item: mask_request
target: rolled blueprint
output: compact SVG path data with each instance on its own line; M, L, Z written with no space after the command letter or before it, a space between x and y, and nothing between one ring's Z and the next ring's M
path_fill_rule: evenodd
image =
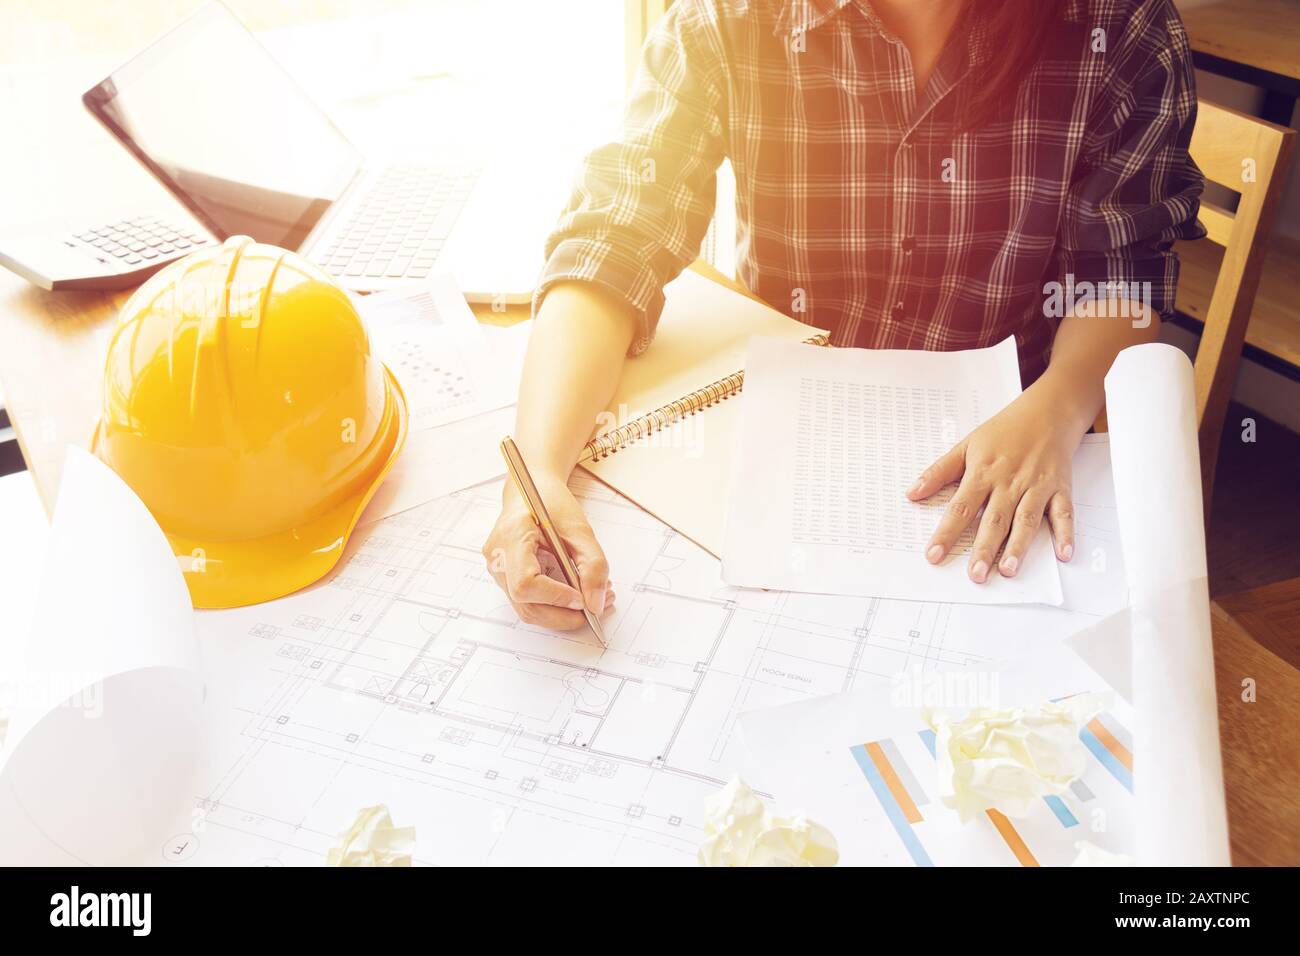
M0 752L0 865L125 865L181 859L193 838L173 829L192 790L189 779L202 746L201 708L204 686L190 600L177 561L147 508L107 466L81 449L69 448L29 639L17 675L3 675L14 701L9 729Z
M1228 865L1230 861L1223 783L1208 594L1205 539L1192 367L1183 352L1162 343L1129 347L1118 356L1105 381L1116 502L1130 590L1132 691L1135 710L1134 761L1136 856L1140 865Z

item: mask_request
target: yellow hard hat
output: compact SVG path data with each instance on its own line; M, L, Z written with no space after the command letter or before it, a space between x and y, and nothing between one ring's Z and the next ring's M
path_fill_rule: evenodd
M95 452L129 484L159 523L181 563L195 607L238 607L283 596L318 580L334 566L364 508L388 472L405 439L408 409L398 382L371 352L366 329L349 297L325 275L294 253L234 236L219 247L199 251L166 267L139 288L124 306L110 339L103 382L102 413L93 441Z

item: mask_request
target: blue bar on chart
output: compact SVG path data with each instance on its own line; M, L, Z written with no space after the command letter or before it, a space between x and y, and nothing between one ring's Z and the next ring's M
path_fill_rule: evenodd
M883 748L878 741L871 745L860 745L849 748L894 829L917 866L931 867L935 865L913 829L912 822L921 822L920 814L897 773L897 768L890 763ZM887 773L894 778L897 785L891 788ZM907 777L915 781L909 770Z

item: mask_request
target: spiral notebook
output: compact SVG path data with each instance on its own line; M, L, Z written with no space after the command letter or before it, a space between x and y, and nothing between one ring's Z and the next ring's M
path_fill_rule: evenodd
M619 389L578 461L587 471L716 556L721 555L733 450L740 423L738 402L730 400L742 389L746 346L754 335L826 345L827 333L790 318L772 308L689 269L665 288L666 301L653 345L639 357L626 361Z

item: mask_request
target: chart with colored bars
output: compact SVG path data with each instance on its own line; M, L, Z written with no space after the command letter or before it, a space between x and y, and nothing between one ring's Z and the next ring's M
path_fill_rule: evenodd
M1132 737L1116 715L1103 711L1081 728L1078 736L1090 755L1087 772L1071 784L1067 795L1046 795L1032 814L1016 821L993 809L963 825L954 811L942 805L937 796L935 733L930 729L850 747L850 752L911 863L917 866L960 865L1068 865L1076 855L1075 842L1083 840L1121 850L1129 844L1133 785Z

